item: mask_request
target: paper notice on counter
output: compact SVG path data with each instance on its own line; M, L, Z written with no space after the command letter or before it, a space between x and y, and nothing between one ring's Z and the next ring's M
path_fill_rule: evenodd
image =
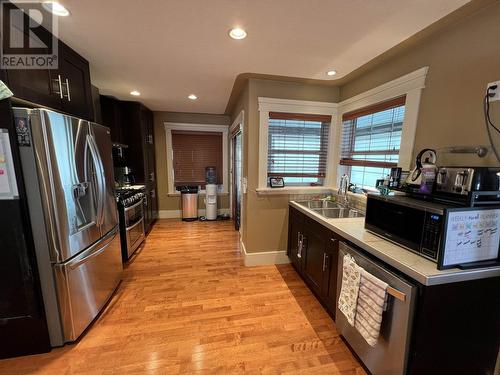
M18 192L15 173L12 157L9 135L7 129L0 129L0 200L10 200L18 198Z
M454 212L449 214L448 219L446 241L443 264L445 266L493 259L498 258L500 238L500 209L486 209L482 210L477 210Z

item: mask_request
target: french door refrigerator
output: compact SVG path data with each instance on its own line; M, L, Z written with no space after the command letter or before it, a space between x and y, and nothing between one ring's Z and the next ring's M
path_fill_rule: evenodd
M77 339L97 315L111 296L121 279L122 267L117 211L115 199L111 141L109 129L100 125L45 109L14 108L13 111L29 210L39 274L51 345L59 346Z

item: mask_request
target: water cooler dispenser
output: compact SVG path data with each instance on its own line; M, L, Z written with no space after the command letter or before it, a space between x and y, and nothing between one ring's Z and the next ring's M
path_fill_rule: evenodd
M205 172L206 186L206 195L205 200L206 208L206 212L205 216L207 220L216 220L218 215L217 214L217 175L215 167L207 167Z

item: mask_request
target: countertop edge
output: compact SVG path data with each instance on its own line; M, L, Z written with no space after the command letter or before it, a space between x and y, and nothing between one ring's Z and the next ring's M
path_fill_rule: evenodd
M396 259L375 248L368 243L354 237L350 234L345 232L333 223L294 201L290 201L289 205L296 209L315 221L331 230L387 264L395 268L412 279L424 285L429 286L444 284L463 281L467 281L500 276L500 267L494 267L466 270L454 269L442 271L436 270L438 272L442 272L442 274L432 275L426 275L400 262ZM384 241L395 246L398 246L380 237L380 241ZM405 251L409 250L400 247ZM427 261L433 264L433 262Z

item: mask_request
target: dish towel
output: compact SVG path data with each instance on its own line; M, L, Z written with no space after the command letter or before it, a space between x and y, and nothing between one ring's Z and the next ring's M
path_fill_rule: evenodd
M355 322L356 309L360 285L362 268L357 265L353 257L349 255L344 255L343 259L342 278L341 292L340 293L338 303L339 310L346 316L348 322L353 326Z
M388 284L382 281L365 270L361 268L361 276L355 318L355 327L370 346L375 346L379 337L383 311L387 308L387 290Z

